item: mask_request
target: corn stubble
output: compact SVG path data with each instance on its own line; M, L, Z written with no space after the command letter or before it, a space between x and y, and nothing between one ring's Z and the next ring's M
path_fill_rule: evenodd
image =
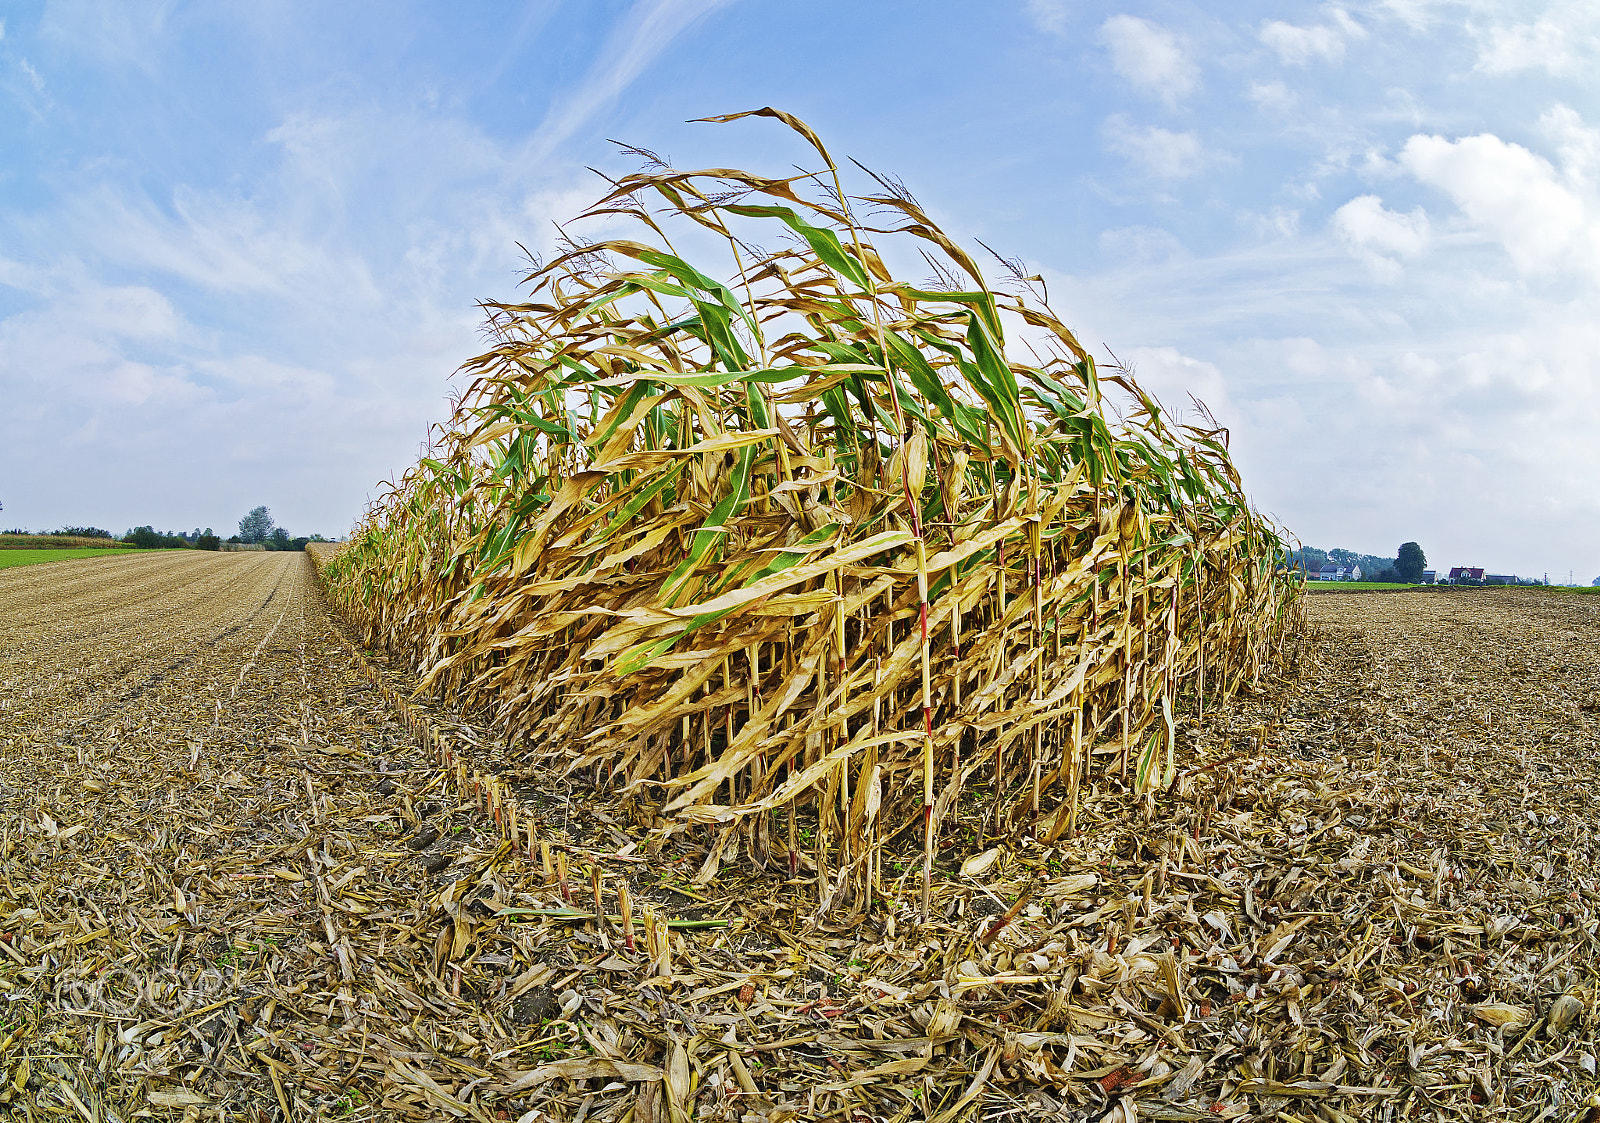
M941 821L958 802L983 807L991 837L1070 834L1081 783L1109 772L1149 797L1173 781L1177 713L1229 696L1269 666L1300 614L1275 528L1250 509L1220 429L1171 424L1123 368L1103 372L1048 306L1041 281L1008 264L1009 289L991 288L973 257L943 234L899 184L871 174L872 192L850 197L823 143L798 119L767 109L811 144L822 169L774 179L725 168L683 173L658 162L617 182L583 217L638 227L638 236L577 244L532 271L525 303L485 305L494 346L462 369L470 384L427 455L378 503L325 572L331 597L377 643L416 662L436 696L494 717L529 761L658 798L667 832L711 824L716 834L702 876L740 850L777 872L814 866L820 894L871 902L883 840L921 818L924 899ZM895 279L885 263L917 253L936 277L918 285ZM726 254L721 269L692 264L679 245Z

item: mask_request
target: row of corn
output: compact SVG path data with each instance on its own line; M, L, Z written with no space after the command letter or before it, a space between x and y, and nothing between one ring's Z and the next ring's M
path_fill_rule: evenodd
M385 682L381 672L362 650L336 629L333 633L361 673L399 717L410 733L430 756L454 794L496 827L503 844L513 853L542 861L545 884L557 888L569 906L579 903L568 868L568 850L538 835L535 818L497 776L469 768L467 761L453 748L454 740L447 728L434 720L428 708L420 706ZM644 947L659 974L671 973L666 933L675 924L646 909L642 915ZM561 919L592 919L604 929L609 918L602 904L600 865L591 859L590 874L593 914L546 909L538 913ZM632 904L624 879L615 890L622 941L629 952L637 951ZM321 577L326 554L314 547L308 551L314 569Z
M1149 797L1173 781L1178 717L1255 680L1280 652L1299 614L1279 534L1250 507L1216 424L1176 425L1124 370L1103 373L1049 307L1041 280L1002 260L1010 288L997 288L895 180L874 176L870 194L850 195L823 144L797 119L768 109L808 141L818 169L774 178L724 168L682 173L657 162L616 182L585 216L640 235L566 244L557 258L534 266L526 302L486 305L493 347L462 369L468 385L428 453L378 502L324 572L331 599L377 645L413 662L433 697L491 716L525 760L655 801L670 830L712 826L704 877L740 852L768 868L813 866L825 893L874 893L883 840L920 821L925 887L941 825L954 812L982 815L991 834L1072 832L1080 785L1108 772ZM895 279L890 261L932 272L917 284ZM690 261L720 253L714 272Z

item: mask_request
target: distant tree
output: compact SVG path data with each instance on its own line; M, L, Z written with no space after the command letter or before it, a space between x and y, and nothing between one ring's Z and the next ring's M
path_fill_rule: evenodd
M1303 570L1310 574L1315 574L1328 560L1328 556L1325 551L1312 547L1303 547L1289 555L1288 565L1292 568Z
M1377 582L1392 583L1405 583L1405 580L1396 569L1392 567L1388 567L1381 570L1370 577L1370 580Z
M55 536L98 538L109 539L114 538L110 531L91 526L84 527L74 526L68 526L52 532Z
M280 551L293 549L292 540L286 529L282 527L275 527L264 543L269 550L276 550Z
M164 533L157 531L149 525L132 528L123 538L124 543L143 549L182 548L191 545L184 537L168 532Z
M208 530L204 533L199 535L196 540L196 547L201 550L216 551L220 551L221 540L218 536Z
M1403 581L1410 583L1419 583L1426 566L1426 557L1419 543L1412 541L1402 544L1399 548L1395 568Z
M274 522L269 509L263 505L252 509L239 523L239 541L248 544L263 543L273 532Z

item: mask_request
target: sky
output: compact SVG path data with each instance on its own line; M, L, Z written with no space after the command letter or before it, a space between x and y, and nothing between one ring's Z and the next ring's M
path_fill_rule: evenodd
M772 105L806 118L836 152L900 177L952 236L1020 257L1048 280L1053 306L1103 362L1113 354L1176 412L1196 394L1229 429L1232 450L1255 504L1301 542L1386 556L1415 539L1431 562L1589 583L1600 561L1600 4L1530 0L1380 0L1342 5L1051 0L587 0L481 4L12 0L0 13L0 527L215 528L226 535L258 503L294 534L345 534L383 484L413 463L431 425L447 418L451 372L485 347L477 301L515 299L528 251L543 252L611 175L637 167L610 139L650 148L682 167L729 166L781 173L808 154L774 121L694 125L689 119Z

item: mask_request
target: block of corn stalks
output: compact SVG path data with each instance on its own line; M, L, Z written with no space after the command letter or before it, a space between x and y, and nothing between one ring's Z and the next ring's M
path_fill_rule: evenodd
M430 450L377 505L325 571L332 599L376 643L415 662L437 697L493 716L525 760L654 798L672 828L715 824L710 872L731 839L760 863L816 866L820 884L870 882L877 840L918 821L929 852L950 806L983 791L996 831L1070 832L1079 784L1108 770L1147 795L1172 782L1177 714L1230 695L1269 665L1297 608L1278 532L1250 507L1217 425L1176 425L1122 368L1102 371L1050 307L1041 281L996 257L998 284L893 181L859 170L866 194L848 194L842 171L804 122L764 108L805 140L812 169L774 177L723 168L684 173L658 163L616 182L585 215L633 234L579 243L532 269L523 302L486 305L493 346L462 369L469 386ZM887 262L916 262L931 280L897 279ZM814 845L799 854L797 810Z

